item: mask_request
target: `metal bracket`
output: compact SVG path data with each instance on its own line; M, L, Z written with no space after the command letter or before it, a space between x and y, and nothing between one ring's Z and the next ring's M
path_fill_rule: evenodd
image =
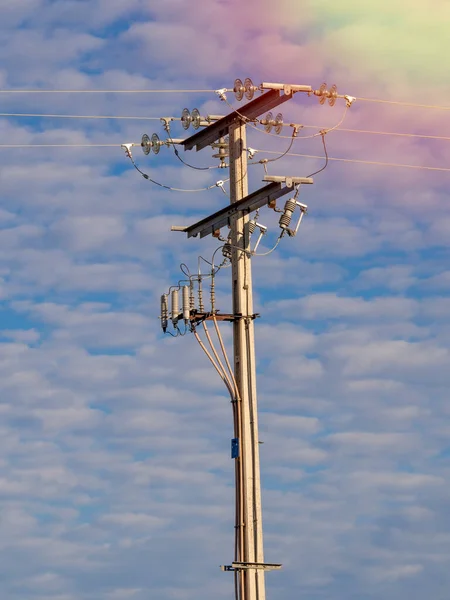
M222 571L232 571L251 570L251 569L267 571L278 570L282 568L282 564L261 563L241 562L234 562L230 565L224 565L220 567Z
M283 89L283 84L278 84L282 87L276 89L270 88L267 92L243 106L238 111L234 111L226 116L214 122L205 129L198 132L184 141L185 150L191 150L195 147L198 152L220 138L228 134L230 126L243 119L247 122L252 121L261 115L292 98L292 94L280 94ZM302 91L307 91L312 88L308 86L296 86L308 88ZM291 86L291 91L295 92L294 88L295 86ZM217 92L223 92L226 90L218 90ZM222 94L218 94L220 98Z
M272 182L233 204L227 206L213 214L186 228L187 237L195 237L200 234L201 238L209 235L216 230L230 224L230 219L239 212L247 214L267 204L290 192L290 188L282 186L280 182ZM312 183L312 179L298 178L301 183ZM282 180L287 178L278 178Z
M165 131L168 133L170 132L170 127L169 123L173 121L174 121L174 117L161 117L160 120L162 123Z
M294 185L307 184L313 184L313 179L311 178L300 177L278 176L273 176L265 175L263 181L269 182L284 183L288 188L292 188Z
M255 320L257 318L261 318L259 313L254 314L245 316L240 313L230 314L215 312L200 312L194 311L191 312L190 321L193 325L197 325L204 321L212 320L232 322L243 319Z

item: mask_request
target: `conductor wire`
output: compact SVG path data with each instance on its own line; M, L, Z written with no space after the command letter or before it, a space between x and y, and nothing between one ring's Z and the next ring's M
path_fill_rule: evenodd
M227 387L232 390L233 388L231 381L226 372L222 362L213 343L212 339L210 335L205 321L203 321L202 324L207 339L216 360L218 365L221 370L223 380L227 382Z
M217 321L215 314L213 314L212 318L221 349L224 357L227 368L234 386L236 398L240 401L240 396L235 376L232 370L223 340Z
M51 94L90 94L109 93L122 94L131 93L135 94L154 93L212 93L216 90L200 89L196 90L192 89L145 89L123 90L62 90L40 89L0 89L0 94L42 94L46 93Z
M322 132L322 142L324 150L325 156L325 163L323 167L307 176L309 178L325 170L328 165L328 154L325 139L325 134L326 133Z
M234 398L233 392L232 388L222 372L221 371L219 366L216 362L211 354L208 350L203 342L195 328L193 332L196 339L202 349L221 378L225 384L232 399Z
M165 185L158 182L154 180L147 174L142 171L137 165L132 157L128 153L128 156L136 170L147 180L156 185L162 188L172 191L193 193L210 190L217 186L215 184L208 187L196 189L185 189L177 188Z
M421 108L440 110L450 110L450 106L434 105L423 104L406 102L381 99L377 99L361 97L356 97L356 100L375 103L380 103L394 105Z
M403 164L377 161L372 161L356 159L351 159L335 157L330 157L329 155L328 160L333 161L348 163L363 164L388 167L405 168L420 170L450 172L450 168ZM297 153L290 153L286 156L292 156L317 159L323 159L322 156ZM271 154L279 154L279 152L266 150L260 150L260 152Z
M79 119L104 119L127 120L145 120L149 121L160 120L160 117L132 116L96 115L77 115L55 114L48 114L26 113L0 113L0 117L15 117L38 118L56 118Z
M192 165L188 163L181 157L177 148L176 148L171 134L170 127L169 123L167 122L165 126L165 129L168 135L175 155L180 162L186 166L195 170L205 171L206 170L219 168L218 166L208 167L200 167Z

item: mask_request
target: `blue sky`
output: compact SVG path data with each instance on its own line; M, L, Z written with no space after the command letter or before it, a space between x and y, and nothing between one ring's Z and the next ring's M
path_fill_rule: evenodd
M159 121L0 117L0 447L0 592L6 600L182 600L232 597L232 578L218 569L232 560L233 512L232 416L226 392L192 336L169 340L159 329L159 295L178 279L181 261L195 269L199 253L209 258L216 247L214 240L190 240L169 230L171 224L187 224L223 206L227 199L219 189L191 194L165 191L144 180L126 159L120 143L139 142L143 133L165 135ZM285 567L267 577L268 598L330 600L448 600L450 540L448 387L450 370L448 173L331 162L299 198L310 207L297 238L285 240L271 256L253 259L256 310L262 314L256 329L266 558ZM112 0L4 0L0 5L1 89L212 89L232 87L235 77L308 84L337 83L340 92L362 97L445 104L450 90L444 62L445 33L438 26L448 15L445 3L435 1L435 44L427 47L422 37L412 65L404 48L423 16L419 5L381 2L386 45L375 45L371 2L365 14L346 2L342 19L306 4L301 16L291 0L263 8L254 0L237 9L236 2ZM213 93L126 94L0 94L0 113L20 113L178 117L184 107L221 115L229 109ZM445 168L450 161L449 141L333 132L326 136L330 156ZM341 127L450 136L449 112L355 102ZM136 147L133 154L140 167L160 183L190 189L213 185L226 171L197 172L182 165L168 148L148 158ZM341 119L344 105L320 106L315 98L297 97L282 107L285 121L332 127ZM269 173L304 176L320 167L324 161L292 156L268 166ZM249 145L260 150L286 150L288 141L249 130ZM6 144L114 144L106 148L5 148ZM218 303L223 313L229 309L229 274L225 269L218 278ZM323 155L319 138L294 142L293 153ZM199 167L216 164L208 149L182 156ZM259 220L270 227L266 250L278 232L275 216L262 211ZM262 165L250 171L250 190L261 187ZM175 121L172 136L185 135ZM228 345L231 331L222 328Z

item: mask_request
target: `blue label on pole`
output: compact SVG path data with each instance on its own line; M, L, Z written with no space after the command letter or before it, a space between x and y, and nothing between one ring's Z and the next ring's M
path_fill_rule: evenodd
M231 440L231 458L234 459L238 458L239 456L239 439L237 438L235 438Z

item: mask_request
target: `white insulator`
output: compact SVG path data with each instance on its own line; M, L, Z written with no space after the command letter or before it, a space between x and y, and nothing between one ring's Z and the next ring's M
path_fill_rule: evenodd
M248 222L248 229L249 235L253 234L257 226L256 222L257 221L253 219Z
M190 319L190 293L189 286L185 285L182 289L183 312L183 318L186 325L187 325Z
M202 284L202 280L203 279L199 278L198 283L198 296L199 310L202 314L204 312L203 293Z
M222 253L225 259L231 260L232 256L232 248L230 243L226 243L223 247L222 249Z
M192 279L191 278L189 287L190 289L189 293L190 295L190 310L193 311L195 310L195 302L194 287L194 283Z
M296 201L292 199L286 201L283 214L280 218L279 223L280 228L284 229L288 229L293 214L297 206Z
M215 313L215 277L213 276L211 280L210 294L211 308L211 312Z
M168 295L164 293L161 297L161 325L164 333L166 333L167 328L168 324Z
M300 211L300 216L295 229L293 233L294 237L296 235L298 231L304 216L307 212L307 205L297 202L298 207L299 205Z
M171 295L171 319L174 326L178 323L179 311L179 302L178 289L173 289Z

